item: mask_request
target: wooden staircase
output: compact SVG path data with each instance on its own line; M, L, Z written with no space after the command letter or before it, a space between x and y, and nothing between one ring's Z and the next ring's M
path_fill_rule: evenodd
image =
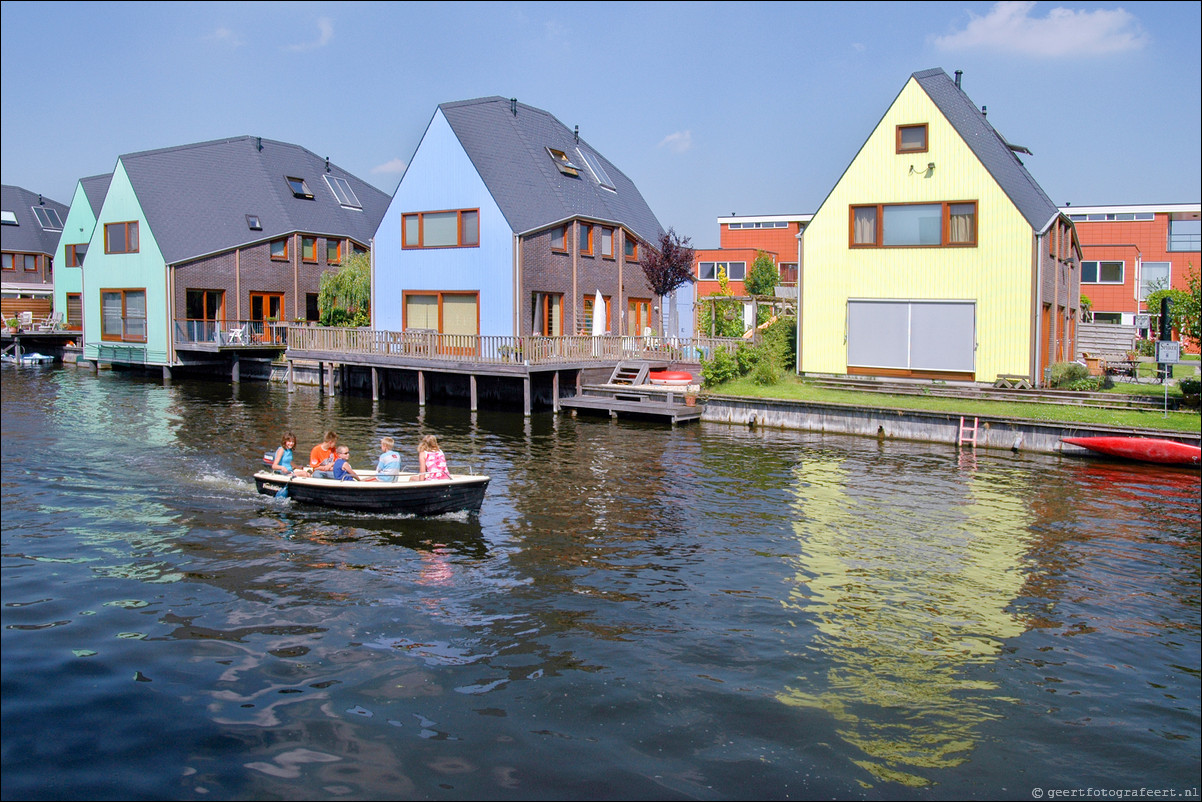
M608 383L623 385L640 385L646 383L651 366L649 362L643 361L623 361L616 365Z

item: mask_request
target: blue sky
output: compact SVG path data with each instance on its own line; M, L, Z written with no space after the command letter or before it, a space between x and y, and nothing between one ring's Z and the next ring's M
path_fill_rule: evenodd
M2 2L1 179L67 204L80 177L111 172L119 154L245 134L300 144L392 194L438 103L499 94L547 110L605 155L637 184L660 221L705 248L718 245L717 216L731 215L815 212L912 72L933 67L964 71L963 89L1007 139L1034 151L1024 162L1054 202L1073 205L1198 202L1202 197L1200 2L1062 3L1049 2L763 3L358 3L92 3Z

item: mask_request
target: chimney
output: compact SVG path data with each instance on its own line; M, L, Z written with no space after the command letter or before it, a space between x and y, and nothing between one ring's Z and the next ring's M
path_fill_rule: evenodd
M956 70L954 74L955 76L955 85L957 89L961 89L961 80L963 72L962 70Z

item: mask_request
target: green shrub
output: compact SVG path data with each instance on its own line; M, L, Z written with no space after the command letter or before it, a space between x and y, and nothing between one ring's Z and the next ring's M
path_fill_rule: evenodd
M1089 369L1084 365L1074 362L1063 362L1052 364L1049 383L1052 388L1063 389L1075 389L1068 385L1090 379Z
M738 363L734 355L724 349L717 349L711 359L701 358L701 373L704 385L708 387L716 386L732 380L741 375Z
M1186 395L1198 395L1202 390L1202 380L1197 377L1182 378L1178 382L1178 386L1182 393Z
M1136 351L1141 356L1150 357L1148 356L1154 357L1156 352L1156 341L1151 339L1140 339L1136 341Z

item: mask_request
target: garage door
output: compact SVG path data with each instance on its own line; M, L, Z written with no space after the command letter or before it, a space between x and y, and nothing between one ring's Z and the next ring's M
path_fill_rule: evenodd
M972 373L975 369L975 304L967 302L900 301L849 301L847 347L849 371L852 367L899 372L932 373Z

